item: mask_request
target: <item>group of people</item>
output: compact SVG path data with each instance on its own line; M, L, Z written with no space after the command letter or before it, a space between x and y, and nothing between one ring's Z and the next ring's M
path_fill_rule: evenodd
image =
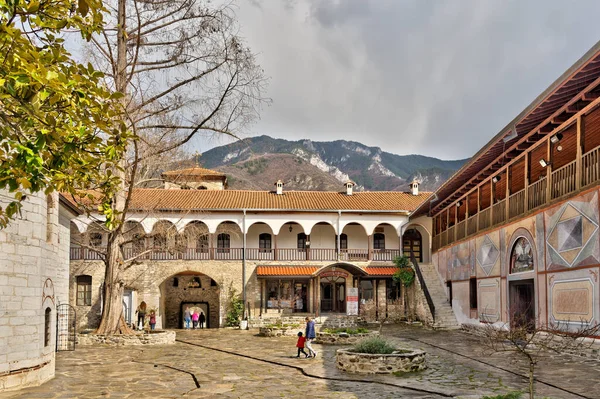
M190 329L190 324L192 325L192 329L203 328L206 321L206 317L204 313L200 311L195 311L186 306L184 314L185 329Z
M145 318L147 311L147 306L145 302L146 301L142 301L136 310L137 317L137 324L136 328L143 331L145 324ZM149 325L151 330L155 330L156 322L156 314L155 310L151 310L149 316Z
M305 317L306 324L305 333L298 332L298 340L296 345L298 352L296 357L299 358L301 353L305 354L305 358L313 358L317 357L317 353L312 347L312 342L316 337L315 326L315 322L309 317ZM308 353L305 352L304 348L308 349Z

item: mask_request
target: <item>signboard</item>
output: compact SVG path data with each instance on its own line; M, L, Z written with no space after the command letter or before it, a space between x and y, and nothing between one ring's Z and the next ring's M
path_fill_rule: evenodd
M346 300L347 315L358 315L359 310L358 301L358 288L348 288L348 292Z
M343 271L335 270L331 270L320 273L319 277L339 277L346 278L350 275L349 274Z

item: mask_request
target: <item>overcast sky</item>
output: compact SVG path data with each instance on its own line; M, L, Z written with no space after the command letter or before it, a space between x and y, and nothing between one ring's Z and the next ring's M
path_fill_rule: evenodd
M470 157L540 94L546 88L600 39L600 1L531 0L279 0L239 0L237 12L242 35L255 52L270 81L267 94L274 103L262 111L261 120L249 128L246 136L265 134L275 137L296 140L302 138L323 141L341 139L354 140L398 154L416 153L447 159Z

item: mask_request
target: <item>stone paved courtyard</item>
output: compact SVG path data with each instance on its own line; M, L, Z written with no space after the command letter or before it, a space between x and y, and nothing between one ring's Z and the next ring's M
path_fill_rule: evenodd
M176 398L180 397L201 398L410 398L475 397L485 394L497 394L525 388L525 365L506 354L487 354L478 338L458 331L438 332L416 328L391 326L384 329L383 334L400 345L416 347L427 351L429 370L412 375L364 376L344 374L335 368L335 350L339 347L314 345L319 352L317 359L295 359L294 337L266 338L255 336L256 331L222 330L178 331L178 341L176 345L149 347L79 347L73 352L58 353L56 378L42 386L3 395L8 398ZM566 356L544 356L537 369L537 393L540 397L557 398L600 398L600 361Z

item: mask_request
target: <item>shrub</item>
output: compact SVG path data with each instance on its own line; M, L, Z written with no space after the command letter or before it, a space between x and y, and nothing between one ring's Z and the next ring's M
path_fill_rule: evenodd
M241 297L234 288L230 285L228 294L229 300L227 305L226 322L226 326L233 327L240 325L240 321L243 315L243 301Z
M353 352L373 354L391 354L397 349L389 343L383 339L378 337L372 337L364 340L358 343L351 351Z
M358 334L364 334L369 332L370 331L366 328L361 327L357 328L332 328L324 329L323 332L331 334L346 333L351 335Z

